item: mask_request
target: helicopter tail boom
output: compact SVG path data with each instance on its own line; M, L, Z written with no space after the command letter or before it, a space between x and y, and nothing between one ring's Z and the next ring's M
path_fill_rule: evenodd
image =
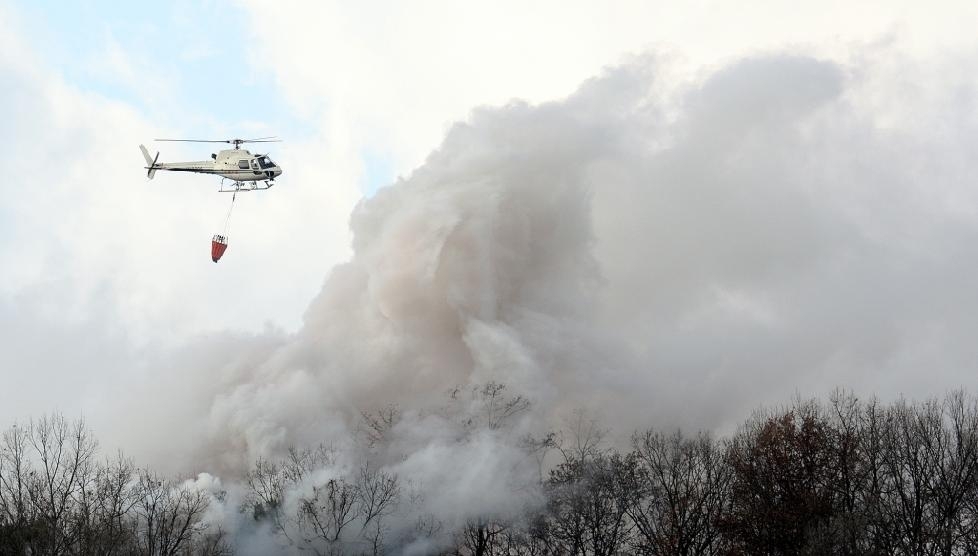
M147 178L152 180L157 169L156 163L159 157L159 151L156 155L155 158L151 158L148 151L144 145L140 145L141 151L147 164Z

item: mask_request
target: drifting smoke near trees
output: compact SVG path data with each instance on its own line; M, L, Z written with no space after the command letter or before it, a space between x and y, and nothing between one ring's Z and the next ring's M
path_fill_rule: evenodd
M359 465L353 469L339 463L358 447L291 448L283 458L259 458L230 499L219 480L203 472L195 480L169 481L121 457L103 462L98 459L96 442L81 422L71 425L57 415L7 429L0 437L0 549L3 553L175 555L179 554L224 555L231 553L256 554L311 552L315 554L439 554L458 556L614 555L861 554L973 554L978 542L978 403L958 390L942 400L884 405L836 391L827 403L798 400L780 410L756 412L731 439L716 440L706 433L692 436L649 428L634 433L628 451L608 448L594 422L580 416L564 434L508 446L541 463L548 451L556 455L547 475L495 495L527 500L527 492L538 493L538 500L501 511L475 501L450 522L436 516L442 502L427 497L442 490L417 481L418 470L400 465L398 431L404 415L392 408L364 416ZM523 397L504 398L501 385L492 384L472 392L482 405L481 419L469 414L454 430L456 444L473 446L475 438L505 432L508 419L530 407ZM222 525L232 524L231 540Z
M115 434L137 454L173 470L204 469L231 485L223 529L254 545L268 531L236 512L255 461L282 462L292 446L328 446L327 455L292 453L296 469L280 502L293 514L339 477L352 482L368 460L367 482L397 476L403 501L386 520L408 551L427 552L475 519L517 515L541 504L540 461L528 447L573 420L578 408L594 412L622 435L651 424L727 430L760 403L843 385L889 397L900 391L935 393L964 381L978 353L970 335L978 309L973 287L976 196L971 183L976 120L971 84L925 69L912 93L892 87L895 55L870 51L847 66L800 56L769 56L738 61L701 79L677 81L667 65L646 57L607 71L562 101L533 106L518 102L474 111L414 173L360 203L352 216L354 258L331 272L297 334L212 338L161 366L152 385L124 385L133 406L117 410L154 424L152 439L123 431ZM392 409L382 444L364 442L364 424ZM429 536L409 537L419 515L431 525Z

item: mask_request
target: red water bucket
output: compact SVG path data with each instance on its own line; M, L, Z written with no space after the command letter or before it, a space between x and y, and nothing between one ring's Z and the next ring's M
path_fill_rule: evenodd
M212 240L211 253L213 262L218 262L223 255L227 248L227 239L221 235L215 235Z

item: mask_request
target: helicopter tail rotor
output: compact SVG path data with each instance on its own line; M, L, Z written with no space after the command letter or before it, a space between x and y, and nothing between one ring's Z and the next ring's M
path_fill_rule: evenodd
M159 157L160 153L158 151L155 158L151 158L148 151L144 145L139 145L145 160L147 164L147 179L153 179L157 168L156 163Z

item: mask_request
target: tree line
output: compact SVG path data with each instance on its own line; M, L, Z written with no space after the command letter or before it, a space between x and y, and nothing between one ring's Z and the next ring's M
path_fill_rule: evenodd
M541 464L537 501L507 515L481 515L451 527L424 510L423 490L369 457L343 472L322 473L336 467L336 447L293 448L282 458L256 460L243 482L244 500L238 508L245 520L269 532L284 552L318 554L397 554L410 544L415 552L462 556L624 555L978 555L978 402L960 390L939 400L882 402L839 392L824 400L799 400L780 408L757 411L729 438L654 429L635 431L627 446L611 447L601 426L581 412L561 432L519 439L520 449ZM124 458L98 459L96 443L85 426L56 415L7 429L0 442L0 554L230 554L232 541L204 517L210 504L223 502L220 493L204 492L191 482L162 478ZM523 396L508 396L503 385L487 384L466 393L480 407L460 421L462 429L504 431L530 406ZM379 453L403 415L396 407L364 414L358 436L367 454Z
M71 423L61 415L56 414L31 421L27 426L12 425L0 436L0 555L172 555L185 554L218 555L231 554L222 531L206 523L204 515L211 502L211 494L189 482L165 478L147 469L140 469L121 454L114 458L99 459L97 442L83 420Z
M838 392L825 403L802 400L782 409L756 412L731 439L716 439L707 434L688 435L651 429L634 433L628 451L601 448L600 432L593 428L566 447L557 446L561 461L551 469L544 485L546 505L519 522L490 520L470 525L459 538L454 554L556 555L563 554L606 556L616 554L678 555L978 555L978 404L962 392L954 392L944 399L913 403L903 400L887 405Z

